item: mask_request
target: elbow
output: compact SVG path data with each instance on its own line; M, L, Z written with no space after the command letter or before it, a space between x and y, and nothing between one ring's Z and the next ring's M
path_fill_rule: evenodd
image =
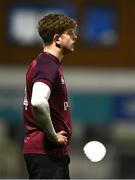
M31 104L33 108L37 108L41 106L42 106L43 102L39 100L38 101L33 99L31 99Z
M34 109L46 109L48 106L47 100L46 102L45 99L41 98L43 99L31 99L31 104Z

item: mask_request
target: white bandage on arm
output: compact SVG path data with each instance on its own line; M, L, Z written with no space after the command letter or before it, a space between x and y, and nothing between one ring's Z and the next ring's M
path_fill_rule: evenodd
M51 91L49 87L49 86L44 83L40 82L35 82L33 86L32 93L31 103L33 107L35 114L39 122L40 127L41 127L46 134L50 141L55 141L56 135L56 133L51 120L49 104L48 105L48 100L50 96Z

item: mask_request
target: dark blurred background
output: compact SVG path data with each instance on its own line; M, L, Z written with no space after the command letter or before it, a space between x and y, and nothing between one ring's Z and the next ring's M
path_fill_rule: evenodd
M25 82L25 74L29 64L37 55L42 49L42 43L36 30L38 20L47 12L61 12L77 20L78 24L78 38L75 52L65 57L63 61L63 65L65 69L65 76L68 86L70 104L72 109L73 131L73 136L70 147L71 153L71 162L70 169L72 178L99 178L103 179L120 178L135 178L135 81L135 60L135 53L134 49L135 43L135 25L134 21L135 17L135 1L127 0L74 0L73 2L70 0L44 0L6 0L1 2L0 11L0 70L0 153L0 178L27 178L27 174L24 163L22 151L24 131L22 115L23 94ZM83 152L84 145L91 140L97 140L101 142L105 145L107 152L105 158L99 162L95 163L87 159Z

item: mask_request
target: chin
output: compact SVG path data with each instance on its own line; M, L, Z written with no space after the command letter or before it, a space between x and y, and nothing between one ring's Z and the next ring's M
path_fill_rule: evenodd
M71 49L65 48L63 50L63 54L65 55L70 53L74 51L74 48L69 48Z
M74 50L74 48L72 48L71 51L72 53Z

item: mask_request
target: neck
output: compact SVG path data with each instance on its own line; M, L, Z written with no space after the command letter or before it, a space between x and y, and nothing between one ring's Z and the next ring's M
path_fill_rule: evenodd
M45 46L43 50L43 52L47 52L55 56L59 61L60 62L61 62L64 56L59 48L52 45L47 45L49 46Z

